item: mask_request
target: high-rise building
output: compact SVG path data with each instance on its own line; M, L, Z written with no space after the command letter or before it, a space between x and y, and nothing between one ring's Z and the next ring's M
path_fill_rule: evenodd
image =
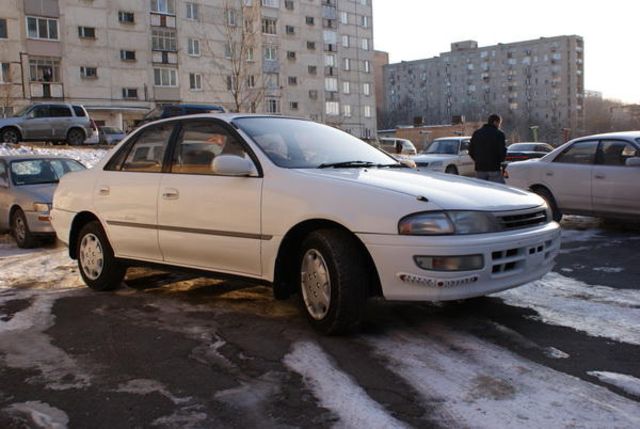
M550 139L567 134L568 129L574 134L583 128L584 116L584 40L578 36L561 36L485 47L479 47L476 41L452 43L451 51L429 59L391 64L384 67L385 95L384 110L386 126L413 123L418 117L428 124L439 124L450 123L454 117L475 121L486 120L487 115L494 112L503 115L507 129L519 132L522 138L527 138L529 126L539 126L541 136Z
M372 9L369 0L0 0L0 64L0 107L9 112L31 102L68 101L84 104L97 121L126 127L155 105L180 102L220 104L232 111L236 110L302 116L337 126L361 137L375 134L375 101L373 72Z

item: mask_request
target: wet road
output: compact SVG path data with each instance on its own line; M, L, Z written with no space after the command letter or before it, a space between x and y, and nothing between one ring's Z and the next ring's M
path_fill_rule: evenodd
M309 329L294 300L283 302L273 300L269 289L245 284L135 269L129 271L126 287L112 293L95 293L83 287L74 266L61 249L49 248L32 253L16 252L5 235L0 247L0 427L185 428L226 427L352 427L489 428L640 427L640 231L583 218L571 218L563 223L563 246L554 271L540 281L485 298L439 304L370 302L361 334L340 338L319 337Z

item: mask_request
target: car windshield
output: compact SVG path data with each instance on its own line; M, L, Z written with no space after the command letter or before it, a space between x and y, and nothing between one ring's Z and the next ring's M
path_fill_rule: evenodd
M307 168L381 166L400 166L396 160L352 135L331 127L313 122L304 120L285 118L261 117L250 117L233 120L234 124L247 134L276 165L286 168Z
M17 186L41 184L53 183L57 183L62 176L69 172L79 171L86 168L80 163L71 159L28 159L26 160L12 161L10 167L12 182Z
M123 131L117 128L113 127L102 127L101 130L102 131L106 134L119 134L123 133Z
M150 121L158 119L160 119L162 115L163 110L163 106L158 106L144 115L143 120L144 121Z
M434 140L423 153L428 154L458 154L459 142L458 140Z

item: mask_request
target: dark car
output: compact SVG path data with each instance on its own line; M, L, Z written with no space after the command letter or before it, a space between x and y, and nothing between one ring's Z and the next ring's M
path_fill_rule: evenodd
M225 109L219 105L184 104L167 104L158 106L146 114L140 122L140 125L143 124L160 119L178 116L208 113L224 113Z
M540 158L551 152L555 148L547 143L533 142L526 142L524 143L514 143L507 147L506 161L509 162L520 161L535 158Z

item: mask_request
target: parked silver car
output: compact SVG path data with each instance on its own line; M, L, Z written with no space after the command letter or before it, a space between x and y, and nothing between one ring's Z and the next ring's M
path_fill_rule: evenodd
M118 143L126 137L126 133L122 130L116 127L103 126L99 128L99 140L100 144L114 145Z
M17 143L21 141L45 141L60 142L65 141L72 145L80 145L97 131L84 107L80 105L64 103L50 103L48 104L37 104L26 107L18 112L12 117L0 119L0 141L11 143Z
M84 170L84 166L76 160L61 157L31 156L0 156L0 231L10 230L20 248L34 247L41 238L55 238L55 233L50 223L49 215L54 191L61 177L69 172Z

